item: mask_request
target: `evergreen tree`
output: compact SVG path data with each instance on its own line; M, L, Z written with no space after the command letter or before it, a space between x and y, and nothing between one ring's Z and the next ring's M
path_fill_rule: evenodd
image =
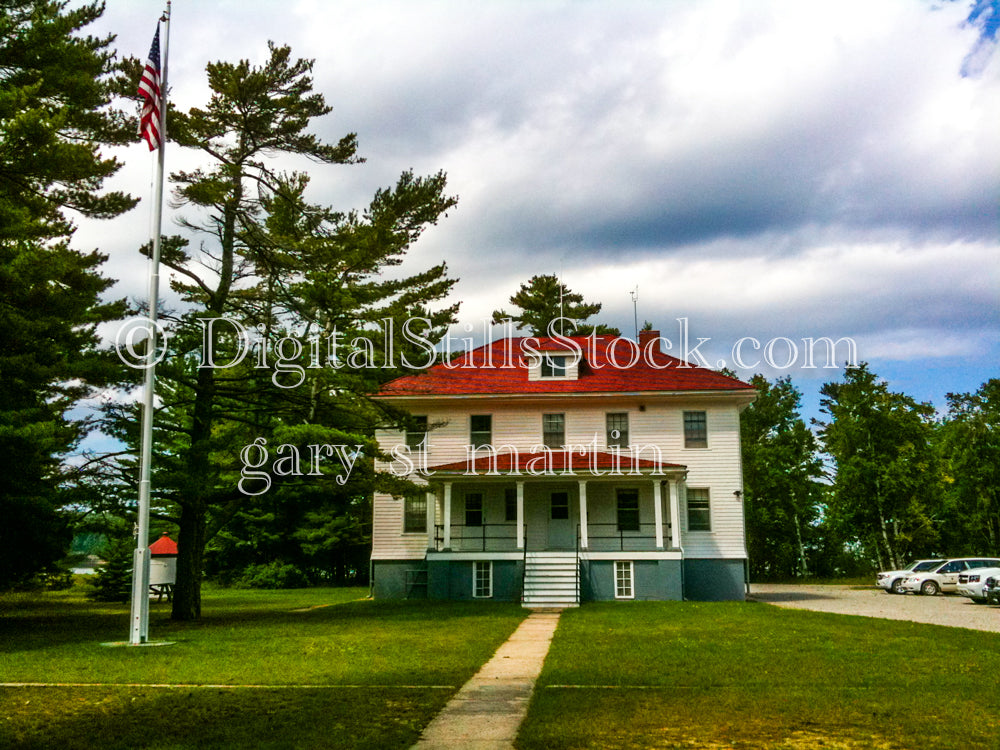
M427 318L416 330L433 340L454 317L454 306L430 313L426 307L447 295L454 283L443 264L409 276L396 271L410 245L456 201L444 194L444 174L421 178L405 172L394 187L378 191L366 211L341 213L306 202L307 175L280 171L274 157L303 156L321 165L358 163L353 133L330 145L307 132L312 120L330 111L321 95L312 91L311 62L292 58L289 48L271 45L269 59L259 68L246 61L208 65L211 99L206 107L172 114L170 137L208 158L208 167L171 175L177 202L186 212L185 228L202 239L195 248L179 237L165 239L161 261L176 273L172 288L182 296L187 312L171 320L168 355L157 371L159 399L154 485L156 512L178 524L178 568L172 614L175 619L197 619L201 612L200 585L207 545L226 527L258 534L254 562L286 561L289 554L274 537L305 514L321 488L334 497L367 498L377 478L361 457L346 482L348 453L325 456L320 467L313 463L308 445L359 446L368 457L376 453L374 429L391 417L365 397L382 381L401 369L400 351L421 351L398 334L411 316ZM202 345L207 322L224 318L232 322L218 325L208 353ZM241 341L236 324L254 340L255 351L240 362ZM133 425L120 419L113 428L136 444ZM248 461L269 478L243 475ZM279 502L290 512L271 529Z
M555 331L561 334L583 336L595 332L602 335L620 335L619 329L600 324L586 324L587 320L600 312L602 303L585 303L582 295L571 291L554 275L537 275L521 285L517 292L509 298L509 302L521 310L515 314L500 309L493 312L492 323L497 324L509 319L513 322L515 329L529 331L532 336L550 336L550 325L560 317L570 322L555 326Z
M98 218L111 218L134 206L135 200L119 192L100 192L104 180L116 172L121 164L102 155L101 146L135 140L133 120L111 106L123 83L111 46L114 37L94 38L80 33L104 12L101 2L68 9L68 2L3 2L0 12L0 224L0 478L0 586L22 582L63 555L70 537L56 509L61 505L61 457L77 443L89 425L68 416L69 409L96 386L121 376L121 370L106 352L98 352L97 324L122 316L122 303L103 304L99 296L112 284L98 272L106 257L97 252L83 253L69 247L73 224L67 210Z

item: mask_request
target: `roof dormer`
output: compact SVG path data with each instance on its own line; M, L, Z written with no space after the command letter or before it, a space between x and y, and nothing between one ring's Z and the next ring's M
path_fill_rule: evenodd
M527 357L528 375L528 381L556 381L577 380L579 376L580 353L568 350L548 350L534 352Z

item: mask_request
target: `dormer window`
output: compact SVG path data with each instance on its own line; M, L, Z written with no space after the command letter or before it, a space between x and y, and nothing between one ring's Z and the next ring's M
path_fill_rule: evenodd
M576 380L580 377L582 361L581 352L575 352L570 349L539 349L529 348L523 361L527 368L529 381L567 381Z
M565 378L567 375L567 361L568 357L564 355L543 354L541 364L540 374L542 379L555 378Z

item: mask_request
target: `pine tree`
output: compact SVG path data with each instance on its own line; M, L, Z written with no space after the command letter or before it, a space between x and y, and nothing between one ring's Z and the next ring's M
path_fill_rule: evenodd
M454 285L443 263L410 276L398 271L408 247L456 201L444 193L444 174L421 178L405 172L394 187L378 191L366 211L339 212L307 202L308 175L281 171L274 157L303 156L320 165L358 163L356 137L351 133L335 144L326 144L307 131L313 120L330 111L321 95L312 91L311 61L293 59L289 48L271 45L269 59L261 66L217 62L207 67L211 97L207 107L172 114L170 134L180 146L201 151L208 166L170 175L187 230L202 240L196 245L176 236L163 242L162 262L175 273L174 287L188 311L171 321L168 356L158 369L157 455L154 485L156 512L178 523L178 569L171 616L185 621L201 616L201 583L206 545L240 513L261 517L262 507L275 501L302 502L320 485L358 498L370 492L376 479L369 466L356 468L350 485L342 485L343 458L329 457L315 477L291 470L309 461L307 445L360 445L367 456L375 455L374 428L390 418L365 397L403 364L393 357L400 339L389 346L384 332L415 316L426 318L420 329L432 339L454 318L454 305L431 313L427 307L446 296ZM259 469L275 477L265 501L255 501L264 480L244 477L246 449L256 443L252 456L268 455ZM202 360L204 321L226 318L211 346L216 366ZM237 324L257 341L258 350L241 362ZM332 358L327 341L335 336L344 343L337 358ZM302 344L313 338L323 341L322 352Z
M582 295L571 291L554 275L537 275L521 285L516 293L509 298L509 302L521 310L517 314L498 309L493 312L492 323L498 324L511 319L515 328L527 330L534 336L548 336L552 332L567 335L585 336L593 332L603 335L620 335L619 329L600 324L586 324L587 320L601 311L602 303L585 303ZM552 327L559 318L563 320Z
M121 377L120 368L98 349L97 324L122 316L122 303L101 303L100 295L113 283L98 273L106 257L97 252L84 253L69 247L73 226L68 210L96 218L111 218L134 206L135 200L119 192L100 192L104 180L116 172L121 164L102 155L101 145L134 141L134 121L110 105L123 84L109 38L84 37L79 32L102 15L103 5L95 2L68 10L68 2L4 2L0 16L0 224L0 478L0 586L22 582L63 555L70 538L60 515L61 457L77 443L89 425L69 416L69 410L96 385Z

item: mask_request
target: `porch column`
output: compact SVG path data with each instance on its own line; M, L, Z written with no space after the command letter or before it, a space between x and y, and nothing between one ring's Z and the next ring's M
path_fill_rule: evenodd
M656 549L663 549L664 544L663 531L662 492L661 484L660 480L653 480L655 539Z
M450 551L451 545L451 512L452 486L452 482L444 482L444 503L443 524L444 528L443 533L443 548Z
M426 519L427 541L427 549L434 550L436 546L436 529L435 525L436 521L435 513L435 509L437 498L436 492L427 491L426 496Z
M525 544L524 533L524 482L519 480L516 484L516 521L517 525L516 532L516 548L520 550L524 548Z
M676 549L680 549L680 513L679 502L678 481L674 479L669 479L669 486L671 525L671 546Z
M580 543L581 549L588 549L588 539L587 501L586 488L586 480L579 480L579 487L580 517Z

